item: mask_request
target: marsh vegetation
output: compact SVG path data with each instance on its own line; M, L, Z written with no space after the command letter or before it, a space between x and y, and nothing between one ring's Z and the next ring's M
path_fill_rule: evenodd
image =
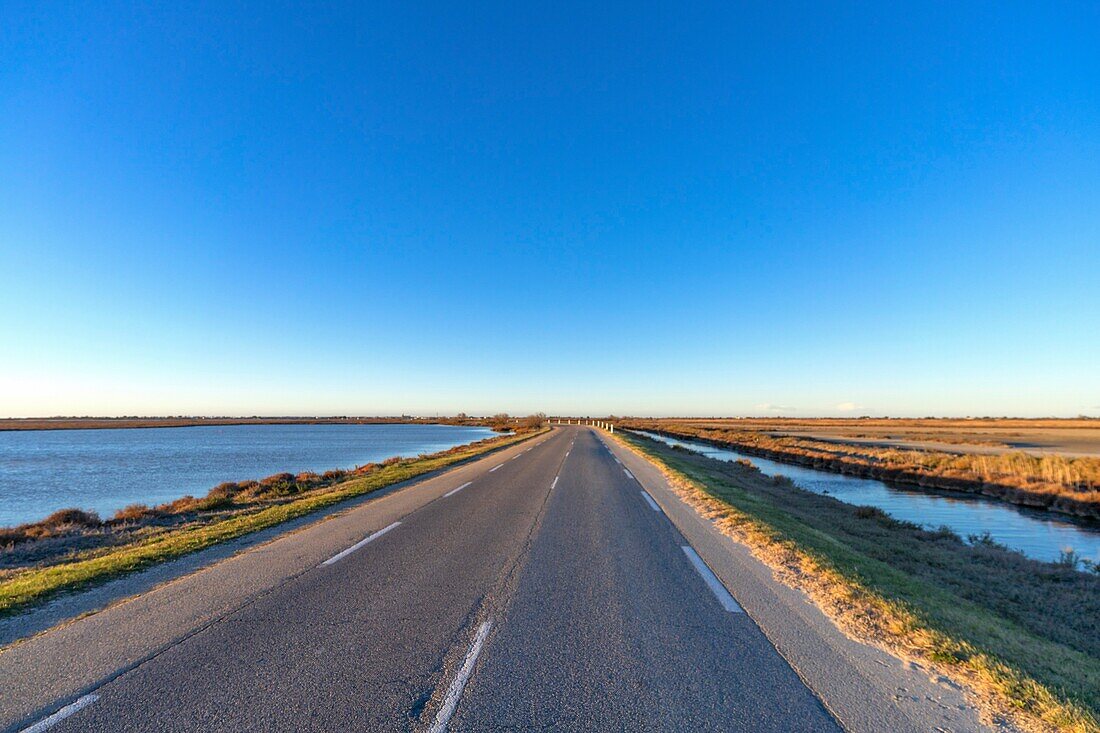
M1085 517L1100 519L1100 457L1070 457L1054 454L1035 455L1017 451L992 454L903 449L790 436L779 436L734 428L669 420L632 420L623 422L624 426L698 440L729 447L741 452L819 469L942 490L972 493L1021 505Z

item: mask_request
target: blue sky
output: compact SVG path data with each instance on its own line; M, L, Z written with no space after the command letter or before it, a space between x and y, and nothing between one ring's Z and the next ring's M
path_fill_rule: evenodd
M546 412L583 414L1100 415L1100 7L1092 3L645 4L599 8L587 3L347 3L307 9L292 3L18 3L0 4L0 414L312 414Z

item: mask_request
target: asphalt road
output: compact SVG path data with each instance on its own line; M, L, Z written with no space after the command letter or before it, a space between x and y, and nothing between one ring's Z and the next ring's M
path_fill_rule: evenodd
M484 730L835 731L839 726L629 473L589 429L567 428L470 476L458 471L430 500L402 515L365 512L355 537L307 568L90 690L35 730L68 731L295 731Z

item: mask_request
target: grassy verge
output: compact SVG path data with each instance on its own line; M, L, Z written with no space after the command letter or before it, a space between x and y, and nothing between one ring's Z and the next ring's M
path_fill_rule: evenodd
M723 531L749 546L785 582L803 590L846 632L942 672L976 692L988 715L1008 715L1024 729L1098 733L1100 704L1100 577L1029 559L989 542L972 547L948 531L931 531L893 519L877 509L853 506L800 489L788 480L768 478L750 465L717 461L640 437L615 433L620 442L656 464L681 496Z
M88 557L77 556L69 561L43 567L31 567L0 580L0 615L17 613L62 591L79 589L130 572L154 565L306 515L350 498L359 496L454 465L527 439L538 433L527 433L483 442L466 448L382 465L364 476L313 492L303 497L228 518L211 517L208 522L189 525Z

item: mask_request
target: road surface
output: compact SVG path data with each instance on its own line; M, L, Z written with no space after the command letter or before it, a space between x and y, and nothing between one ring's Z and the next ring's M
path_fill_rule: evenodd
M181 637L18 722L40 731L451 730L835 731L839 726L630 473L591 430L572 427L436 480L431 499L402 509L366 506L352 514L357 527L343 527L339 548L301 539L299 552L309 566ZM46 661L24 647L0 672L19 662L31 678ZM165 615L201 600L193 592L165 607ZM138 614L124 604L113 624ZM62 684L42 678L35 690Z

